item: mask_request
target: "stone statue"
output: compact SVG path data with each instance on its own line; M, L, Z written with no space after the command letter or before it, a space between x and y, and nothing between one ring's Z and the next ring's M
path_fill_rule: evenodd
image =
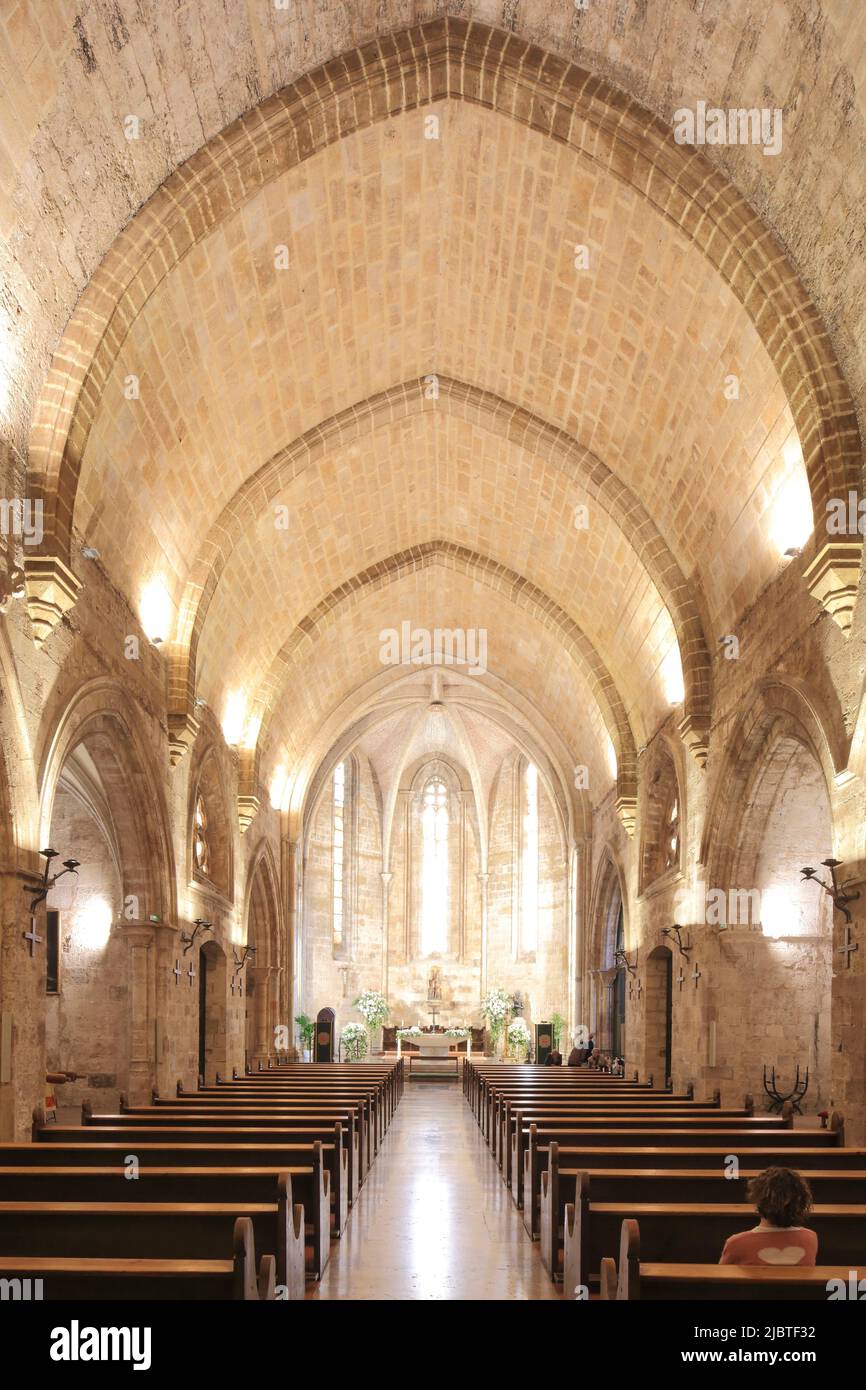
M433 967L428 982L428 1000L441 999L441 986L440 971L439 967Z

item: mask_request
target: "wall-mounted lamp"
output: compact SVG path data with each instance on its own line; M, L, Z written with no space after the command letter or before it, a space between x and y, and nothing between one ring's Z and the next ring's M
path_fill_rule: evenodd
M39 905L46 899L48 894L59 879L69 873L77 873L81 861L71 858L63 862L64 866L63 871L53 875L50 872L53 859L59 856L59 852L50 847L40 851L40 855L46 860L42 876L32 875L35 882L22 885L24 891L33 895L30 905L31 916Z
M239 973L245 966L249 958L255 955L257 948L244 944L242 956L239 958L233 947L233 956L236 969L236 973Z
M195 919L194 926L195 930L191 933L181 932L181 940L183 944L183 954L186 954L194 945L198 937L206 932L213 931L212 923L202 919Z
M688 957L692 947L690 941L684 943L682 939L682 929L678 924L674 924L670 927L662 928L662 935L666 937L674 936L679 952Z
M843 863L831 857L821 863L829 869L832 881L830 885L817 875L817 871L811 867L805 867L801 869L802 881L811 881L820 885L831 898L835 908L842 912L847 923L851 923L853 917L846 904L858 900L860 896L860 890L853 892L848 891L849 885L855 880L849 880L841 884L837 880L837 870Z
M614 952L614 962L617 968L624 968L628 973L632 974L636 973L638 962L638 953L636 953L635 960L633 964L629 962L626 951L619 949Z

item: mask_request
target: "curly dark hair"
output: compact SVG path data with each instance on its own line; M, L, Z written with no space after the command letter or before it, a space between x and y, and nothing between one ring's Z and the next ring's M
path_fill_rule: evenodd
M764 1220L779 1228L788 1228L801 1225L810 1212L812 1204L812 1193L808 1183L795 1171L782 1167L769 1167L748 1183L747 1196L755 1205L758 1212Z

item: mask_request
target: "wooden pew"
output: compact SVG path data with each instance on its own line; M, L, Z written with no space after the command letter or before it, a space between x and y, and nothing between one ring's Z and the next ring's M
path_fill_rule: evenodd
M366 1134L363 1115L351 1108L337 1107L298 1111L280 1108L264 1111L228 1106L213 1111L209 1108L178 1106L140 1107L120 1110L118 1114L94 1114L86 1101L82 1108L82 1127L96 1129L151 1129L180 1128L211 1132L226 1128L238 1128L270 1131L310 1127L323 1130L332 1138L334 1125L341 1124L347 1156L348 1190L347 1195L348 1205L352 1207L368 1168Z
M583 1173L578 1184L578 1201L565 1207L564 1218L563 1264L565 1289L595 1283L602 1258L612 1256L617 1249L623 1220L634 1217L641 1221L644 1254L652 1260L682 1263L717 1263L727 1237L753 1228L757 1222L753 1204L747 1202L693 1203L598 1202L590 1198L590 1182ZM856 1263L866 1248L866 1203L821 1203L814 1205L808 1224L818 1235L820 1255L829 1263ZM542 1236L548 1270L554 1275L557 1267L555 1233L544 1221Z
M128 1153L150 1156L150 1161L170 1166L172 1160L158 1157L160 1150L171 1150L177 1153L188 1147L194 1151L192 1158L175 1161L226 1166L291 1165L304 1162L302 1155L312 1144L321 1143L324 1160L330 1169L332 1234L339 1237L345 1228L348 1214L349 1154L344 1141L342 1124L326 1122L320 1125L312 1124L272 1129L236 1126L205 1128L178 1125L85 1127L46 1125L35 1127L34 1144L37 1154L59 1146L66 1152L77 1147L96 1150L103 1145L123 1145ZM0 1145L0 1164L11 1145Z
M721 1150L723 1155L740 1154L754 1150L773 1154L769 1162L800 1166L786 1155L811 1150L825 1154L840 1146L843 1130L840 1118L835 1116L837 1127L826 1130L800 1130L764 1128L702 1128L699 1120L694 1124L679 1120L663 1127L661 1122L653 1129L610 1127L606 1130L560 1126L543 1129L531 1124L524 1154L523 1177L523 1221L533 1240L539 1237L541 1175L547 1166L549 1145L553 1143L577 1152L592 1150L600 1139L604 1138L605 1146L625 1153L628 1149L657 1148L662 1152L682 1146L697 1150L707 1148ZM582 1168L593 1166L589 1160L576 1165Z
M619 1202L623 1207L648 1202L688 1202L702 1204L747 1202L747 1184L763 1170L756 1167L740 1168L738 1178L728 1178L720 1165L716 1168L678 1170L673 1168L633 1169L593 1169L585 1172L591 1202ZM549 1150L547 1170L542 1173L540 1205L540 1250L544 1265L556 1278L563 1272L563 1251L566 1228L574 1235L575 1213L567 1210L576 1204L581 1170L563 1166L562 1154L556 1145ZM816 1202L824 1205L866 1202L866 1167L859 1169L839 1170L818 1169L805 1172ZM573 1283L581 1282L571 1273Z
M275 1279L282 1299L303 1300L305 1292L304 1207L292 1205L291 1179L283 1173L278 1180L276 1203L221 1202L90 1202L53 1199L49 1201L0 1200L0 1253L6 1257L83 1257L103 1260L122 1250L126 1259L164 1259L207 1260L220 1259L230 1246L237 1219L248 1217L252 1224L257 1252L275 1257Z
M312 1271L318 1278L326 1265L330 1250L330 1227L334 1224L331 1190L335 1145L318 1142L290 1146L264 1144L192 1144L153 1143L149 1142L125 1142L24 1144L8 1142L0 1144L0 1191L13 1195L6 1181L10 1170L19 1169L79 1167L90 1170L113 1169L115 1173L123 1173L130 1153L137 1158L140 1176L136 1181L136 1200L144 1189L138 1185L148 1183L151 1170L216 1168L228 1174L228 1201L241 1189L231 1187L231 1177L236 1170L255 1169L277 1170L312 1169L316 1177L311 1190L306 1192L300 1178L295 1196L304 1202L305 1218L312 1226Z
M653 1300L681 1300L828 1301L830 1280L839 1280L847 1288L852 1275L857 1282L866 1277L866 1267L827 1264L804 1269L757 1266L725 1266L695 1263L671 1264L641 1261L640 1230L637 1220L623 1222L618 1272L613 1259L606 1258L601 1298L610 1298L614 1281L618 1301Z
M112 1300L274 1300L276 1279L275 1262L273 1255L263 1255L257 1272L252 1221L239 1217L234 1227L231 1258L207 1260L114 1258L84 1258L61 1256L0 1256L0 1279L42 1280L42 1297L45 1301Z
M34 1203L128 1203L132 1201L139 1205L183 1203L188 1206L232 1203L276 1205L279 1201L281 1179L291 1182L295 1227L298 1219L298 1206L303 1224L303 1254L307 1274L313 1278L321 1277L330 1253L329 1187L331 1178L318 1154L312 1167L275 1168L163 1167L142 1167L138 1180L130 1180L124 1167L99 1167L25 1166L0 1168L0 1190L7 1201Z
M240 1085L235 1086L208 1089L192 1093L181 1092L175 1102L188 1108L206 1108L240 1107L269 1109L283 1107L315 1110L337 1106L360 1110L362 1115L361 1125L368 1135L365 1163L368 1167L386 1132L388 1121L382 1095L365 1088L322 1090L274 1087L246 1088ZM174 1102L160 1099L153 1101L160 1107L171 1108Z
M657 1101L623 1098L598 1102L593 1099L568 1099L556 1100L505 1092L495 1096L493 1100L491 1124L488 1140L494 1156L507 1165L508 1142L513 1128L515 1114L519 1111L540 1121L546 1114L558 1120L569 1114L585 1115L589 1118L601 1119L618 1115L631 1115L642 1116L703 1113L710 1119L742 1118L754 1113L750 1097L742 1108L721 1110L716 1102L686 1101L663 1097Z
M522 1208L523 1188L521 1176L530 1128L534 1123L539 1131L566 1127L604 1131L611 1130L648 1129L680 1123L691 1126L700 1122L700 1128L724 1130L734 1128L772 1130L782 1130L791 1128L790 1117L755 1117L747 1110L721 1113L717 1110L694 1106L688 1109L677 1107L650 1111L640 1108L633 1110L629 1107L599 1113L578 1108L556 1107L551 1111L531 1107L527 1112L519 1108L503 1117L502 1154L503 1179L511 1189L516 1205ZM505 1131L507 1125L507 1144Z
M540 1088L536 1086L492 1085L488 1087L481 1128L487 1140L495 1145L503 1108L508 1104L512 1109L521 1108L526 1109L536 1106L555 1110L559 1107L579 1106L600 1111L615 1111L622 1107L640 1106L645 1109L691 1108L698 1104L690 1095L647 1090L613 1094L585 1088ZM713 1100L701 1103L705 1109L719 1110L718 1091Z

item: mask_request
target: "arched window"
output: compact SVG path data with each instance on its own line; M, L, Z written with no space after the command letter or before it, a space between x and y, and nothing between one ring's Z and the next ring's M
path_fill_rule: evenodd
M208 839L208 827L207 814L202 796L198 794L195 804L193 846L195 867L202 875L210 876L210 853Z
M668 802L664 811L662 825L662 852L665 870L671 868L679 864L679 819L678 798L675 792Z
M345 835L346 771L345 762L340 762L334 769L332 781L332 941L335 954L341 952L344 946L345 936L344 927Z
M539 836L538 795L538 773L536 765L530 762L525 767L522 783L521 870L521 920L520 943L522 953L527 954L536 951L538 938Z
M449 822L448 794L445 782L435 776L426 783L422 798L422 855L420 945L422 956L444 952L447 947L448 887L449 870L448 857Z

